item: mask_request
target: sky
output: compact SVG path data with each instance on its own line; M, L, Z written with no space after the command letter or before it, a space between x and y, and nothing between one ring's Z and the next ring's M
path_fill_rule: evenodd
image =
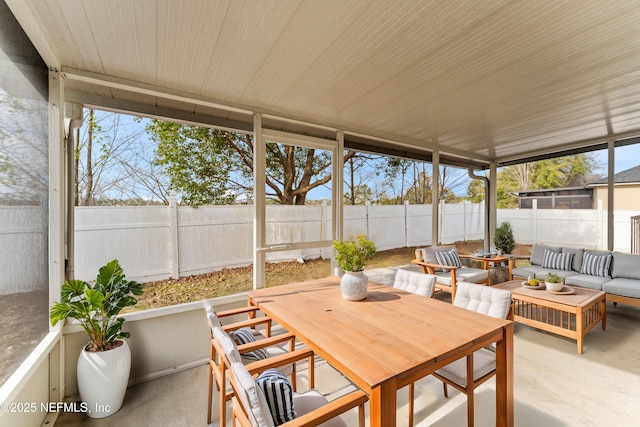
M628 146L616 148L615 155L615 173L640 165L640 144L637 144ZM601 150L593 153L600 167L594 171L595 174L605 177L607 172L606 168L607 164L607 150ZM309 200L327 199L331 199L331 194L330 185L325 185L309 193ZM139 128L144 126L144 124L134 122L132 116L122 115L122 127L126 126L130 126L134 128ZM139 137L145 141L140 145L147 146L146 154L147 157L153 157L152 150L153 144L148 139L144 133ZM460 196L466 195L466 184L463 184L456 188L455 192ZM375 193L375 177L372 181L366 182L372 189Z
M615 161L614 172L617 173L631 168L640 165L640 143L623 147L619 147L615 149ZM602 150L595 152L596 156L602 168L594 172L606 177L607 171L607 150Z

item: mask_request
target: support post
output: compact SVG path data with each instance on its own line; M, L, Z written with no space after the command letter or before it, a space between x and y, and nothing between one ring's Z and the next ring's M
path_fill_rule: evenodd
M615 207L614 202L615 180L615 141L611 140L608 143L608 178L607 182L608 188L607 194L608 198L607 211L607 249L612 252L614 248L614 215Z
M344 152L344 132L340 130L336 135L337 146L332 157L332 203L331 207L332 211L332 240L342 240L344 237L344 206L342 194L343 194ZM337 263L335 261L333 248L331 248L331 274L336 275L340 274Z
M254 113L254 164L253 168L254 182L254 207L253 248L254 253L253 262L253 289L266 287L265 263L266 257L265 251L259 250L264 247L266 238L266 213L265 202L266 192L265 188L266 182L266 147L262 132L262 116L258 113Z
M440 237L439 234L439 151L434 151L432 155L432 246L438 246Z
M490 166L489 192L490 199L488 208L489 210L488 218L489 220L489 242L485 243L489 245L491 249L495 234L497 218L497 164L491 161Z

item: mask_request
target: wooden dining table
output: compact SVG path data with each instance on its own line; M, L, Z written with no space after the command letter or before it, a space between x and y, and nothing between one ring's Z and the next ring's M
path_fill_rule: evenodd
M496 342L496 426L512 426L514 422L513 377L513 322L491 317L454 306L448 303L370 282L367 297L360 301L348 301L341 298L339 277L328 278L248 291L249 305L256 305L267 315L290 332L369 395L370 409L370 425L374 427L392 427L396 425L397 390L422 378L438 369L491 343Z

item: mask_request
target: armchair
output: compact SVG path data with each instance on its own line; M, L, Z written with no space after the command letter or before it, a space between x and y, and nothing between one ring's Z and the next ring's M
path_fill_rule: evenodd
M423 273L437 276L435 287L437 291L443 291L451 293L452 302L455 298L457 282L482 283L490 286L490 279L489 272L483 269L464 267L460 265L460 258L455 251L455 246L434 246L426 248L418 249L415 252L416 259L410 262L419 265L422 269ZM450 256L452 250L456 256Z

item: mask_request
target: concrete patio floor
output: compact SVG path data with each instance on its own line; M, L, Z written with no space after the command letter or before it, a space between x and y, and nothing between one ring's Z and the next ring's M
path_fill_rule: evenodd
M640 307L621 305L615 306L607 303L607 330L603 332L599 325L589 333L585 340L584 354L578 354L575 341L516 324L514 345L515 361L515 425L524 427L553 426L636 426L640 419L640 406L637 401L640 390ZM82 414L64 413L57 419L56 426L206 426L207 398L207 365L192 369L133 386L127 392L123 406L116 414L104 419L91 419ZM442 383L430 376L416 383L415 421L417 426L466 426L466 396L450 388L448 400L442 396ZM351 389L350 383L322 359L316 362L316 388L329 395L330 399ZM476 390L476 426L495 426L495 403L494 382L493 378ZM396 268L368 270L369 280L391 285ZM398 392L398 426L407 426L407 394L405 389ZM349 426L356 425L357 414L353 410L343 417ZM441 294L438 298L449 302L449 294ZM303 370L301 374L303 389L306 384ZM210 426L219 426L216 419Z

